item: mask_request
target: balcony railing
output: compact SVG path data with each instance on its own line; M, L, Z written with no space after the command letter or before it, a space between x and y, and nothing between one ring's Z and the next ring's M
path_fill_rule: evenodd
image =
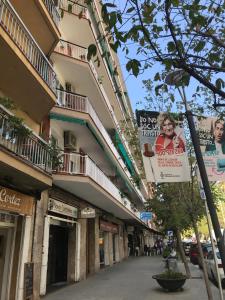
M47 144L42 140L38 137L33 134L29 134L28 136L19 135L15 127L11 124L8 114L0 108L0 145L18 156L23 159L29 162L39 168L47 172L47 173L51 173L52 166L51 157Z
M81 175L90 177L94 181L101 187L105 190L118 201L123 204L126 208L138 217L138 215L131 207L130 202L127 198L125 204L123 199L119 190L112 182L102 170L86 155L84 156L77 153L62 153L62 165L57 171L58 174Z
M55 24L58 26L58 25L60 21L60 16L56 6L55 5L53 1L54 0L43 0L44 3L47 9Z
M79 3L82 1L76 1L76 2L68 0L61 0L60 4L60 8L70 13L72 13L79 16L80 17L87 18L87 9L86 7L82 5L84 3Z
M64 107L68 109L69 109L80 112L88 113L103 136L106 142L111 149L117 159L120 163L123 169L125 168L125 165L122 160L118 152L109 135L103 125L98 116L87 97L77 94L68 92L61 90L57 90L57 106Z
M88 62L93 74L95 78L98 83L99 87L109 109L112 115L112 117L115 123L117 128L120 128L120 126L115 115L115 114L112 109L111 106L109 99L102 84L100 84L98 79L99 77L94 64L91 60L87 61L87 49L78 45L62 40L60 40L60 41L55 49L56 52L60 53L65 55L82 61ZM144 199L140 191L136 188L135 189L140 198L144 201ZM128 170L127 173L128 177L132 176L130 174ZM107 135L110 140L110 144L112 143L111 138ZM126 148L129 149L129 147L127 143L126 144ZM122 140L125 141L124 137L122 135ZM126 168L125 163L122 168ZM118 157L118 154L115 156ZM74 104L75 106L78 104ZM116 153L118 153L116 149ZM72 109L71 106L70 109Z
M60 40L60 41L57 46L56 45L55 51L59 53L70 57L73 58L87 62L87 49L78 45L62 40Z
M52 67L42 51L39 47L30 33L8 0L0 0L0 26L4 29L24 55L36 70L52 91L56 94L56 75Z
M105 140L108 145L119 162L122 168L125 170L127 169L116 148L109 135L99 118L91 104L88 98L82 95L77 94L57 89L57 106L62 107L76 111L81 112L87 113L90 115L96 126L98 128ZM136 191L138 193L139 197L143 199L143 197L141 193L137 188ZM129 172L128 169L126 172L130 173ZM128 176L130 175L129 173Z

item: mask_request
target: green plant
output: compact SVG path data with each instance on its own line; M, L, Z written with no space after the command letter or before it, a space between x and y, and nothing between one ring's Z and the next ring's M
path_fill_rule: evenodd
M0 104L2 105L7 109L12 110L16 109L16 107L14 103L10 98L6 97L0 97Z
M50 155L50 159L52 164L52 170L55 170L61 167L62 167L63 163L62 151L58 146L53 138L51 138L48 146L48 150Z
M175 272L171 270L168 270L162 273L157 275L158 278L167 279L184 279L182 278L186 277L183 273L179 272Z
M68 4L68 12L70 12L71 14L72 10L72 6L73 8L72 4Z
M167 258L170 254L170 249L171 248L167 247L163 250L162 254L163 258Z
M8 116L8 130L12 132L13 133L11 137L11 139L14 139L16 136L18 139L22 139L30 136L32 132L31 130L24 126L23 119L15 116Z
M10 140L14 140L15 138L22 139L30 136L32 132L31 130L27 128L24 124L24 120L14 115L8 114L4 112L2 114L7 120L6 130L10 133L9 138ZM0 97L0 104L6 108L7 109L11 110L15 110L16 109L16 105L14 103L10 98L4 97Z

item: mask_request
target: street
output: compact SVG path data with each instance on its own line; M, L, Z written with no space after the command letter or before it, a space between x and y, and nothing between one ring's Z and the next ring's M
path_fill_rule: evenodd
M168 293L162 290L154 279L152 279L152 275L160 273L163 271L164 265L160 256L149 257L143 256L141 257L131 257L127 260L118 264L111 268L107 268L83 281L60 289L49 294L42 299L47 300L126 300L174 300L178 299L187 300L206 300L207 296L204 282L202 278L202 274L198 267L191 264L190 265L191 272L193 279L187 280L182 291ZM219 290L211 283L214 300L219 300ZM179 262L179 269L183 271L183 265Z

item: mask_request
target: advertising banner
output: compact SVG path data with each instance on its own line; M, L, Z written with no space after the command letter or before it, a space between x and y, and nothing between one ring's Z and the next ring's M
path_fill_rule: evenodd
M216 181L225 181L225 135L224 120L210 117L204 118L203 117L198 120L198 132L200 143L202 153L207 173L209 181L215 182Z
M186 151L183 126L183 117L178 114L154 112L150 111L141 110L136 112L142 156L147 179L148 182L181 182L190 181L190 172L188 159Z

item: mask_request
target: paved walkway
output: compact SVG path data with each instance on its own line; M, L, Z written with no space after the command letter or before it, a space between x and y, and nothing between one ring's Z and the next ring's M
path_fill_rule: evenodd
M182 291L168 293L163 291L158 285L156 281L152 279L152 275L157 274L163 271L162 257L134 257L120 263L111 268L107 268L83 281L63 288L57 291L50 293L42 299L47 300L179 300L207 300L207 296L204 283L201 272L198 268L190 264L191 272L194 279L187 280ZM212 284L212 289L214 297L214 300L220 300L218 289ZM179 268L183 270L183 265L179 263ZM225 298L225 290L224 292L224 300Z

